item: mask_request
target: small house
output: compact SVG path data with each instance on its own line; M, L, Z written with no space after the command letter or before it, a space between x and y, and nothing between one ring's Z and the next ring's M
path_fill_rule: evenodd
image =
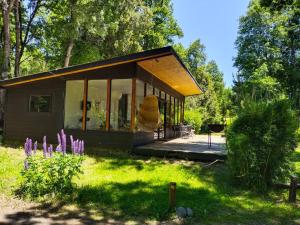
M5 89L6 94L5 101L3 134L5 139L14 140L24 140L27 136L40 141L44 135L54 142L58 131L64 128L66 133L85 140L87 146L101 146L130 148L151 142L155 139L165 139L174 137L174 127L184 121L184 104L186 96L197 95L201 93L201 89L172 47L165 47L100 61L78 65L11 79L0 81L0 88ZM144 132L138 129L138 121L137 116L143 100L146 95L156 95L158 100L161 125L157 130Z

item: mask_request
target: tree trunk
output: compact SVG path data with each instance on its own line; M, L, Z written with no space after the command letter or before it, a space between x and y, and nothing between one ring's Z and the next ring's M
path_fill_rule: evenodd
M10 67L10 42L9 23L9 6L7 0L3 0L2 3L2 11L3 19L4 37L4 55L2 71L2 79L7 79Z
M19 0L16 0L15 7L15 23L16 41L15 58L15 72L14 70L15 77L18 77L20 73L20 52L21 34L20 17L19 11L20 9L20 4Z
M72 54L72 50L74 45L74 40L72 39L71 38L68 44L65 58L64 63L64 67L68 67L69 65Z

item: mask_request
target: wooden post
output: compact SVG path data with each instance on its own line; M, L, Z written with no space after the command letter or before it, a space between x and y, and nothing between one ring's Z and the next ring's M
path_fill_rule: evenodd
M88 80L86 79L84 79L84 89L83 104L82 120L82 130L84 130L85 132L86 128L86 122L87 106L87 102L88 86Z
M135 124L136 108L136 78L132 78L132 90L131 107L131 129L133 132L135 128Z
M109 131L110 127L110 118L111 102L111 79L108 79L107 82L107 94L106 109L106 131Z
M296 202L296 193L298 185L297 182L297 177L295 176L291 176L290 179L289 197L289 202Z
M176 204L176 183L174 182L170 182L169 185L169 210L175 208Z

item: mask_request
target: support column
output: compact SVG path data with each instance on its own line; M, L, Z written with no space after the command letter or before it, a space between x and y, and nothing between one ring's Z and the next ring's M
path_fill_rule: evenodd
M111 102L111 79L108 79L107 82L107 92L106 107L106 131L109 131L110 127L110 118Z

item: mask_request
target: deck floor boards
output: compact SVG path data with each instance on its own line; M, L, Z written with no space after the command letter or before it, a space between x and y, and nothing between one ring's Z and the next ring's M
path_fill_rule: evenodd
M219 135L212 135L211 140L211 148L208 147L208 135L195 135L191 137L183 137L170 140L166 141L156 141L153 143L142 146L137 147L134 149L134 153L139 155L152 156L175 158L204 161L212 161L218 159L226 159L227 153L225 147L225 138Z

